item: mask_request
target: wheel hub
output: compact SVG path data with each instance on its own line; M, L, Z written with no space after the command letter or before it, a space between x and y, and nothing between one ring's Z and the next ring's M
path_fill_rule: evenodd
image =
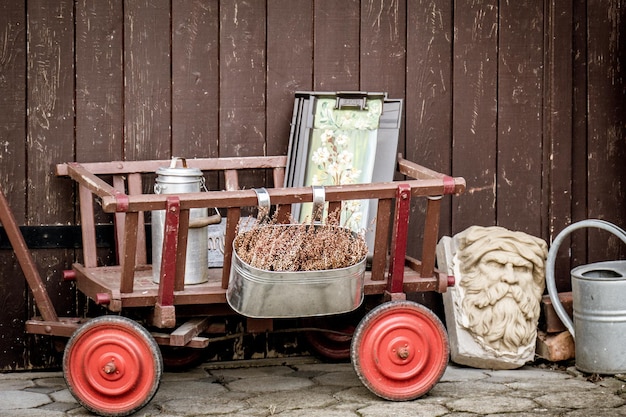
M400 360L403 361L407 360L409 357L411 352L408 344L404 344L396 348L393 348L393 351Z
M117 369L115 365L114 359L111 359L111 361L104 365L103 370L104 373L108 375L112 374L117 372Z

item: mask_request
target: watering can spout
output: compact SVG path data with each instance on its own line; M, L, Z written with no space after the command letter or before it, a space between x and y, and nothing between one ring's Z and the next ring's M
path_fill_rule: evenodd
M590 227L598 228L612 233L626 243L626 232L614 224L602 220L590 219L575 223L565 228L554 240L548 254L546 265L546 286L555 311L576 342L576 367L584 372L611 374L626 372L626 366L615 364L625 364L626 360L619 360L620 356L626 356L622 348L626 342L626 317L623 306L623 301L626 296L626 261L611 261L579 266L571 271L573 302L573 321L568 315L559 299L554 276L554 267L559 247L566 237L575 230Z

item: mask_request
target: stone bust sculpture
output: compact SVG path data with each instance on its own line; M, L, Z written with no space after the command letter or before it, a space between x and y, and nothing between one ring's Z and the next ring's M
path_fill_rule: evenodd
M540 314L540 303L545 281L545 260L548 252L547 245L543 240L522 232L515 232L499 227L487 227L473 226L455 236L452 243L454 255L451 264L456 281L455 287L451 288L447 297L446 315L454 313L456 332L459 340L451 341L452 361L472 366L499 369L513 369L534 358L538 319ZM454 356L455 342L460 353L456 359ZM449 333L451 324L447 317Z

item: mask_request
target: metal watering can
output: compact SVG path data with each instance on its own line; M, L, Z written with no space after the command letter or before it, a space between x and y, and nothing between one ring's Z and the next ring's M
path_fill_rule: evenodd
M208 208L196 208L190 210L190 216L184 284L198 284L208 281L208 236L206 227L211 224L219 223L222 218L218 213L209 217ZM199 192L205 189L203 172L199 169L187 167L186 158L173 157L169 167L162 167L156 170L157 177L154 187L155 194L178 194ZM164 234L165 210L154 210L152 214L152 238L153 282L160 282L160 272ZM180 160L182 166L177 166Z
M554 278L554 265L559 247L568 234L575 230L588 227L595 227L609 232L617 236L626 244L626 232L617 226L602 220L589 219L575 223L567 227L557 235L549 251L546 266L546 285L556 313L575 340L576 368L584 372L603 374L613 374L626 373L626 299L626 261L610 261L588 264L574 268L571 272L573 300L573 323L560 302Z

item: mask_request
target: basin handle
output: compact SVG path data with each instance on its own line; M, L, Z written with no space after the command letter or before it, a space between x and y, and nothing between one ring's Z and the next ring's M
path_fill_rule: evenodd
M258 203L258 220L260 224L269 222L270 218L270 213L271 203L269 194L266 188L262 187L260 188L255 188L253 189L256 194Z
M316 186L312 186L313 202L311 216L311 220L312 224L319 224L322 222L323 214L325 203L325 190L324 186Z

